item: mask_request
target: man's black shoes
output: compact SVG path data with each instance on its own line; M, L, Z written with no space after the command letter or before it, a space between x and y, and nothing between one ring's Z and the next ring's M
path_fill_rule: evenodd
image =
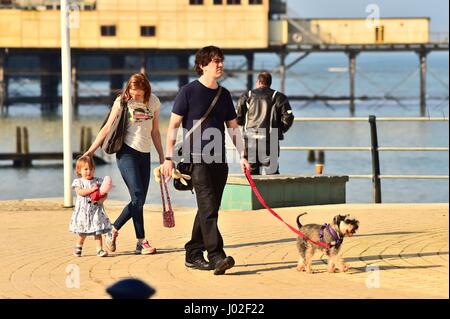
M214 275L221 275L225 274L226 270L232 268L235 264L233 257L229 256L222 259L215 260L208 263L203 257L204 256L200 256L191 261L186 260L185 265L186 267L195 269L200 270L214 270Z
M210 270L214 269L209 262L208 262L202 257L198 257L191 261L186 260L185 262L185 266L189 268L192 268L200 270Z
M214 271L214 275L221 275L225 274L225 271L231 268L235 265L235 262L233 258L234 257L228 256L223 259L218 260L215 264Z

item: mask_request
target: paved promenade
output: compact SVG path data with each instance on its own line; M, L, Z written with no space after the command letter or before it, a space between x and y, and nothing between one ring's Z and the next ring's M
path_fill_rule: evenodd
M147 235L152 245L158 248L158 255L138 256L133 254L135 244L133 224L127 223L120 233L117 252L106 258L96 257L93 237L85 241L83 258L72 257L75 236L67 231L72 210L62 208L62 200L46 200L0 201L0 298L108 298L104 288L123 277L138 277L154 287L157 291L153 298L286 298L292 299L309 298L449 298L449 266L448 255L449 213L448 204L370 204L336 205L285 208L275 210L293 226L298 212L309 212L302 218L303 224L330 222L337 213L351 213L360 219L360 229L353 238L346 238L343 245L343 256L351 268L347 273L326 273L326 257L316 253L313 267L317 273L310 274L296 272L297 254L294 233L265 210L245 212L221 212L219 225L224 238L226 253L235 257L236 265L223 276L215 276L210 272L184 268L184 244L189 238L195 210L188 208L175 208L176 227L170 230L162 226L161 208L157 206L145 206L145 219ZM123 203L108 201L104 204L112 221L120 214ZM75 282L78 269L80 288L70 288ZM379 271L366 272L367 266L378 267Z

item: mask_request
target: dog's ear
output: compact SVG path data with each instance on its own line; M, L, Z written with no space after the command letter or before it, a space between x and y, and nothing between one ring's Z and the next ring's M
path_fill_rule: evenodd
M339 215L341 214L337 215L333 218L333 223L337 225L339 225L340 222L345 220L349 215Z
M339 215L336 215L333 219L333 224L337 224L338 223Z
M345 220L345 224L346 223L353 226L353 232L355 232L359 227L359 220L357 220L354 216L348 215L347 216Z
M333 219L333 223L337 225L339 225L339 224L342 219L342 215L338 214L340 215L336 215Z

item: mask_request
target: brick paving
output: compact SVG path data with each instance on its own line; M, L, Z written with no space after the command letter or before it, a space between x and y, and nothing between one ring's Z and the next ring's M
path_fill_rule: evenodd
M449 298L448 223L448 204L352 204L283 208L275 210L288 222L294 225L297 214L305 211L310 213L302 218L303 223L329 223L337 213L351 213L360 219L360 229L355 237L345 239L342 249L344 258L351 268L348 272L331 274L326 271L326 255L315 254L313 265L314 274L299 273L295 270L298 257L294 234L265 210L249 211L224 211L220 213L219 226L224 238L226 253L235 257L236 265L223 276L214 276L212 272L187 269L184 265L184 243L189 240L195 209L175 207L176 227L171 229L162 227L161 207L149 205L145 207L145 221L147 236L153 246L158 248L157 255L141 256L134 255L135 240L132 222L127 223L120 232L117 251L106 258L96 257L93 237L86 240L81 259L71 255L75 237L67 229L72 210L61 208L62 199L0 201L0 223L0 298L109 298L104 289L121 278L134 277L144 280L158 291L152 298L176 299L183 298L260 298L264 299L283 298L293 299L310 298ZM106 201L106 209L112 221L118 216L124 203ZM76 271L79 271L79 288L73 286ZM375 268L379 272L367 272L367 266Z

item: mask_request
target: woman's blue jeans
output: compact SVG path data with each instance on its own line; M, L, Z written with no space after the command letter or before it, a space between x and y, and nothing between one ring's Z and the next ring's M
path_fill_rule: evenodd
M136 150L125 144L124 144L121 150L116 153L116 157L119 170L131 196L131 200L114 223L114 228L118 230L132 217L137 240L145 238L144 222L143 215L143 208L147 195L150 178L150 153L143 153Z

